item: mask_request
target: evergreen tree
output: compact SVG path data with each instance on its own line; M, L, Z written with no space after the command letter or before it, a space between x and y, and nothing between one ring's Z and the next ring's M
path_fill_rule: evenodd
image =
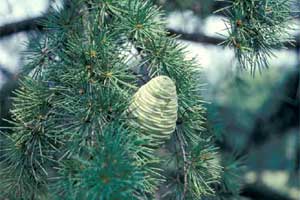
M0 179L1 198L18 199L87 199L91 200L136 199L198 199L202 198L231 199L238 198L239 186L236 175L240 168L233 156L225 157L219 153L215 145L214 136L207 126L205 102L201 98L202 85L201 80L202 72L194 60L185 59L186 49L176 41L176 37L169 37L165 29L164 15L158 8L148 1L136 0L75 0L65 2L64 9L52 8L47 18L40 23L48 30L45 34L32 37L26 57L27 63L23 70L23 77L13 100L11 128L1 127Z
M269 58L275 57L273 50L276 49L283 49L287 43L293 44L294 40L290 32L293 28L293 18L300 13L296 5L297 1L291 0L230 0L227 6L218 10L217 12L223 12L227 17L229 26L227 30L229 35L224 43L225 46L233 47L239 64L242 69L250 70L254 76L257 70L260 72L264 68L269 68Z

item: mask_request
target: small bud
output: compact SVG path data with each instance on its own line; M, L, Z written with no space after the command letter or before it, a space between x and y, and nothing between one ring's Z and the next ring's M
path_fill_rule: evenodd
M82 95L84 94L84 89L81 88L79 91L79 94Z
M241 27L242 25L242 19L241 21L240 19L236 21L236 23L237 27Z
M110 78L112 77L113 73L111 72L106 72L105 75L105 77Z
M144 27L143 24L138 24L134 27L137 29L142 29Z
M92 50L91 50L90 53L90 57L92 58L96 58L96 54L97 56L96 51Z
M89 72L92 68L92 66L90 65L86 65L86 68Z
M238 43L234 46L236 46L236 48L240 49L241 48L241 44L239 43Z
M93 84L97 82L93 79L89 79L89 81L92 85Z

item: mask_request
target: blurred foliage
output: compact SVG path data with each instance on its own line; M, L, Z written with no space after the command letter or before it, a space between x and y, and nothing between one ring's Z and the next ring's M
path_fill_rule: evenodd
M280 67L278 68L271 68L260 75L253 77L249 74L242 73L238 75L226 74L218 80L221 80L214 85L210 85L208 95L211 102L208 108L208 118L211 123L209 128L215 135L222 151L232 151L237 152L238 156L246 156L244 162L246 169L243 174L246 178L250 175L251 179L244 179L248 184L248 180L258 183L264 184L287 197L289 196L293 199L300 194L300 184L298 179L300 172L299 149L300 145L299 124L299 68L292 68Z
M155 0L155 3L162 6L168 11L173 11L175 10L180 11L187 10L191 10L196 14L202 16L200 17L205 17L211 14L213 10L213 8L216 3L216 1L212 0L169 0Z
M12 96L12 92L17 86L17 82L14 80L10 80L0 88L0 126L5 126L7 125L5 121L3 121L4 117L6 119L9 119L9 109L11 104L10 97Z
M235 143L236 147L238 147L243 148L243 137L248 137L255 125L255 120L260 119L267 118L276 113L282 103L286 101L292 104L297 100L289 97L287 89L296 90L290 86L297 83L290 77L300 72L293 68L288 69L280 68L275 69L270 69L262 74L253 78L250 74L232 75L226 75L222 78L220 78L220 82L211 87L210 92L210 98L213 102L209 107L209 118L212 120L215 127L217 136L222 135L219 131L227 131L231 133L226 135L226 140L230 140L230 138L236 142L231 141L230 143ZM225 120L220 122L220 118ZM238 139L235 135L239 135ZM282 122L285 121L281 118Z

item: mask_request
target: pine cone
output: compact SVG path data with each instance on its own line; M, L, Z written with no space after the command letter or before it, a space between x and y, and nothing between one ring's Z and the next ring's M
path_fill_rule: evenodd
M174 83L169 77L165 76L159 76L154 78L140 88L134 96L133 101L129 108L129 112L131 116L130 123L136 126L140 127L142 133L150 136L153 140L151 145L156 146L162 144L165 140L170 138L170 136L174 131L176 126L177 116L177 111L178 107L177 98L176 87Z

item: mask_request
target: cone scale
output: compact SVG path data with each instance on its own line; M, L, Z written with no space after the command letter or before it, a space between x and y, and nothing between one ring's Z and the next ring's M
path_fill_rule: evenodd
M176 127L178 104L177 95L176 91L176 87L173 81L169 77L165 76L159 76L154 78L140 88L134 96L131 104L129 108L129 112L132 117L130 123L140 128L141 133L150 136L152 140L152 146L156 146L162 144L166 140L170 138L170 136L174 131Z

